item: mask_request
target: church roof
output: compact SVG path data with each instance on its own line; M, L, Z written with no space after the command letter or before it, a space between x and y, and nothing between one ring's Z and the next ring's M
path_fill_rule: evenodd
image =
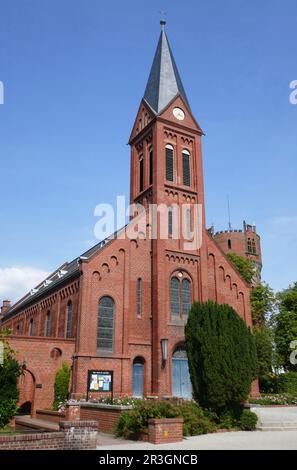
M45 295L49 293L58 286L75 277L79 276L81 271L80 262L84 260L87 260L99 251L110 242L114 239L118 237L121 232L127 227L125 226L98 243L70 262L66 262L57 269L38 285L13 305L7 312L2 320L5 321L12 316L24 308L30 305Z
M176 95L180 94L190 108L182 82L172 53L165 30L165 21L160 21L162 28L159 40L144 95L145 100L157 115L170 103L170 102Z

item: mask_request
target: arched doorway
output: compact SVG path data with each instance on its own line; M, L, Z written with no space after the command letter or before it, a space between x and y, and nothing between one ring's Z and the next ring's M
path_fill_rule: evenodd
M143 397L144 381L144 362L143 358L139 357L138 357L134 359L133 366L133 397L141 398Z
M188 399L192 399L192 386L190 378L189 370L188 365L188 360L185 347L183 346L178 346L174 351L172 357L172 396Z
M19 388L20 392L19 399L19 409L18 414L31 414L34 406L35 382L35 378L31 372L25 369L24 374L22 374L19 379Z

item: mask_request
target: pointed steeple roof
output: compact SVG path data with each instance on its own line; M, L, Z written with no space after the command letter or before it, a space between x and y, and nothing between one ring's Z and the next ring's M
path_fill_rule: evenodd
M149 76L144 95L144 99L157 114L164 109L169 102L178 94L180 94L189 107L189 105L183 85L165 32L165 22L163 19L160 23L162 28L158 44Z

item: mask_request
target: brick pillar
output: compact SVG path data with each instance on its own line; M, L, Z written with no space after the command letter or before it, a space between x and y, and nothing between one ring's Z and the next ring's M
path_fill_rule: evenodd
M80 419L80 405L81 404L77 403L70 404L72 403L66 405L66 420L69 421L73 422L74 421L79 421Z
M183 425L184 421L183 418L166 418L162 419L148 419L148 440L150 443L157 444L180 442L183 440Z
M260 396L259 387L259 383L258 379L256 379L252 382L251 386L250 395L252 397L258 397Z

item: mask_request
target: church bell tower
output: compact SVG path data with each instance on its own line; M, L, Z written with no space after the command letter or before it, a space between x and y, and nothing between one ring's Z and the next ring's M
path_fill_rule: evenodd
M185 322L183 316L172 318L172 310L169 297L169 286L173 275L190 279L195 277L191 293L191 300L206 300L207 292L207 272L201 268L206 265L206 250L203 241L205 227L204 194L201 145L202 130L193 116L165 30L165 21L161 21L161 32L144 94L141 101L129 141L131 149L130 203L141 203L146 209L151 204L167 208L168 237L163 238L158 235L156 239L151 240L152 271L151 275L152 305L152 392L159 395L165 394L172 388L170 382L171 372L162 355L162 341L175 336L183 340ZM197 222L194 208L200 206L200 224L202 244L189 250L185 249L186 230L181 230L182 208L186 207L185 217L189 232L193 232ZM190 269L185 268L185 260L189 260ZM180 225L175 229L177 218ZM174 345L168 344L169 349Z

